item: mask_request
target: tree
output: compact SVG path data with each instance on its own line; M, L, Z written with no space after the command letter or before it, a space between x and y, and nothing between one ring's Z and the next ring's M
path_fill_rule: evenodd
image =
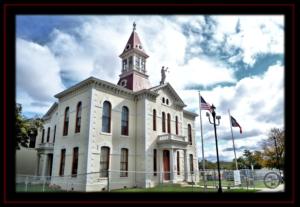
M252 164L254 169L259 169L262 167L263 163L263 161L262 152L258 151L251 152L250 150L244 150L243 156L239 157L237 160L238 164L238 168L241 169L251 169L251 166ZM233 161L232 168L235 168L235 158Z
M30 136L36 136L39 129L43 127L43 122L41 118L37 117L30 119L26 119L22 114L22 105L17 103L16 106L15 116L16 120L16 148L17 150L20 149L20 146L24 147L28 147Z
M282 169L284 165L284 161L285 147L284 143L285 137L284 129L272 128L269 133L268 138L262 142L262 146L264 151L263 153L264 161L264 166L270 168L278 168ZM277 153L276 151L275 144L275 140L276 141L277 149ZM277 159L277 154L278 152L278 162ZM278 167L278 163L279 161L279 165Z

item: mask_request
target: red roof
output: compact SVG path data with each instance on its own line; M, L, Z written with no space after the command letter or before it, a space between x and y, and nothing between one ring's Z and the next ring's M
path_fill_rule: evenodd
M148 56L145 52L144 48L143 48L142 44L138 35L134 30L131 34L131 35L128 41L127 42L125 47L122 53L122 54L130 50L135 49L141 52L147 56Z

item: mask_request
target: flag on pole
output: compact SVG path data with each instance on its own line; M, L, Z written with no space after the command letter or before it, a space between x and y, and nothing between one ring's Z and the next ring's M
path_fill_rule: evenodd
M241 127L236 120L236 119L231 116L231 119L232 127L239 127L240 129L240 133L242 133L242 128Z
M208 104L206 102L203 98L201 95L201 107L200 105L201 109L206 110L212 111L211 110L211 106Z

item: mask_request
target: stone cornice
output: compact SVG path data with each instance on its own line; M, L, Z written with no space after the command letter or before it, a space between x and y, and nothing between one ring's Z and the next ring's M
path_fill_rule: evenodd
M183 110L183 114L184 116L188 116L194 118L198 116L198 114L185 110Z

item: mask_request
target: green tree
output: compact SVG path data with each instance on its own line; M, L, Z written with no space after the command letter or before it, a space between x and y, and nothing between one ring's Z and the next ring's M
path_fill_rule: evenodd
M284 129L274 128L272 128L269 133L268 138L262 142L263 152L264 162L264 166L268 168L277 168L278 166L281 170L284 166L284 162L285 146L284 139L285 141L285 136ZM276 141L277 147L277 151L276 153L275 142ZM278 152L278 162L277 163L277 154ZM279 161L279 166L277 165Z
M26 119L22 114L22 105L17 103L16 106L15 116L16 120L16 149L20 149L21 145L23 147L28 147L30 136L36 136L39 129L43 127L43 122L41 118L37 117L30 119Z

